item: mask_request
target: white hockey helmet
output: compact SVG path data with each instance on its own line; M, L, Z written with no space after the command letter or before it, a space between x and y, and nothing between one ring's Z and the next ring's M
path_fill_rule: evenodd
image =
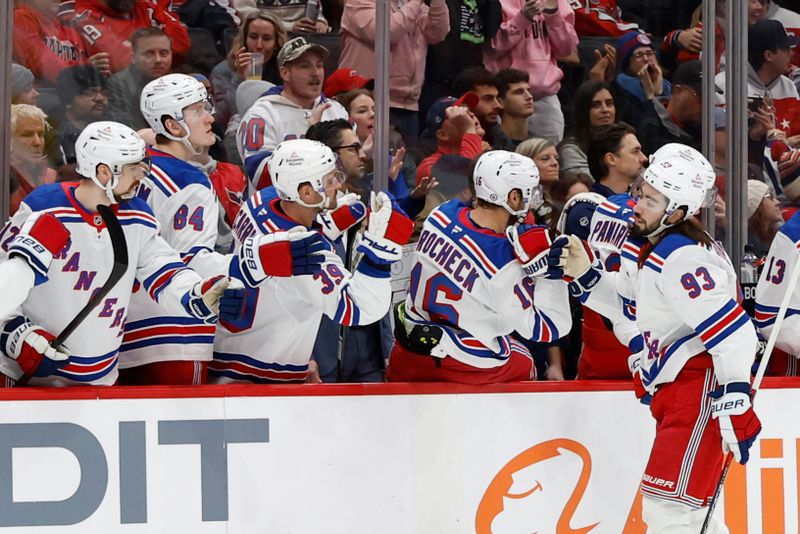
M105 191L110 201L116 203L113 190L119 182L119 177L122 173L124 165L140 163L146 159L145 142L134 130L120 123L108 121L102 121L89 124L85 127L76 140L75 147L77 164L76 172L82 176L88 178ZM104 185L97 179L97 169L100 164L108 165L114 177Z
M275 149L267 161L267 165L271 179L279 197L284 200L296 202L307 207L326 208L329 200L324 192L337 188L345 182L345 176L337 167L337 158L332 149L319 141L304 139L282 141ZM307 204L300 199L299 188L304 183L309 183L324 199L317 204Z
M651 235L656 235L671 225L665 221L679 208L683 208L686 212L681 220L685 220L698 213L701 208L710 205L709 197L713 202L713 185L709 183L707 176L697 167L696 163L688 161L682 157L669 157L654 162L645 170L640 179L640 183L634 185L633 191L638 193L641 189L641 182L647 183L667 198L668 204L660 225Z
M501 150L492 150L481 155L478 159L473 172L473 180L476 197L486 202L504 207L510 214L521 218L525 216L530 209L540 203L541 193L538 186L540 177L537 166L532 159L517 153ZM524 204L522 208L514 211L508 204L508 194L515 189L520 189Z
M188 143L189 129L184 120L183 110L188 106L200 102L208 102L208 95L205 86L199 81L191 76L183 74L167 74L149 82L142 91L140 99L140 109L143 116L154 132L173 140ZM182 137L174 136L167 131L163 119L165 115L176 120L187 133ZM211 106L209 102L209 110Z
M648 163L652 164L660 160L680 158L696 166L701 175L709 182L710 186L713 185L716 179L716 174L712 165L702 153L690 146L679 143L667 143L650 155Z

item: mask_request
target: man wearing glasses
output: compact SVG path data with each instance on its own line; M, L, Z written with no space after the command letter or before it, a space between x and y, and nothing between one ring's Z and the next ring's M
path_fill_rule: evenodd
M618 112L623 114L617 118L637 128L648 107L648 102L654 98L667 98L671 96L672 87L669 81L665 80L652 42L648 36L637 31L632 31L619 38L616 47L619 72L615 79L615 84L624 100L624 105L618 106Z
M221 322L214 347L214 359L209 368L210 381L217 383L247 382L260 383L320 381L316 363L310 359L323 315L344 326L368 325L380 320L388 312L391 298L390 273L391 265L400 259L413 229L413 222L394 208L388 195L382 192L370 198L371 209L365 231L357 242L356 252L361 255L356 268L349 271L334 250L334 243L326 237L317 251L323 258L321 269L312 276L279 278L257 275L247 283L258 290L247 290L245 312L238 320ZM336 208L338 192L346 177L337 167L337 158L332 149L317 141L306 139L283 141L266 161L274 186L257 191L242 207L234 225L237 249L245 248L255 239L268 238L281 231L301 234L319 231L318 217Z

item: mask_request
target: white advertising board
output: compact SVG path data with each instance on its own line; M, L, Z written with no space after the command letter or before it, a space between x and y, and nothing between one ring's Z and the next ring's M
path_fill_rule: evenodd
M627 391L458 393L454 394L403 394L21 401L0 402L0 532L119 533L287 533L478 534L589 532L596 534L644 533L638 512L637 485L647 458L655 426L649 412ZM797 532L798 475L797 460L800 453L800 391L793 389L763 390L756 404L765 428L746 469L732 472L733 490L718 512L728 516L732 534L768 532L768 525L781 525L779 532Z

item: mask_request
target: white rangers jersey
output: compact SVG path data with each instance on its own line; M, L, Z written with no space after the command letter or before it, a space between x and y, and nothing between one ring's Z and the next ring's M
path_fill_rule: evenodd
M151 172L140 184L137 196L149 205L159 223L163 239L182 256L183 262L205 278L218 275L237 275L232 256L215 253L218 230L219 206L215 192L206 174L191 164L150 147L148 151L152 162ZM215 327L192 317L186 313L168 313L141 291L134 291L121 352L120 368L127 368L160 361L179 360L194 360L207 361L212 359Z
M524 338L539 342L552 342L567 334L572 325L566 284L561 280L536 279L526 276L506 236L477 226L469 218L470 209L457 200L451 200L435 209L425 221L416 249L406 304L407 319L421 324L432 323L443 328L445 334L431 353L439 357L448 356L475 367L492 368L506 364L515 343L510 334L515 331Z
M245 114L240 124L237 135L237 147L249 181L249 189L251 193L270 185L266 161L278 144L285 140L303 138L309 126L308 121L313 110L303 108L281 95L282 86L276 86L257 100ZM342 105L335 101L326 99L323 94L314 102L314 107L323 103L330 103L331 107L324 112L321 120L349 119L349 115Z
M642 383L652 393L658 385L673 381L689 358L707 351L712 357L718 382L748 381L757 343L754 327L737 300L738 288L735 272L725 252L719 247L708 248L680 234L672 233L662 238L646 256L633 283L634 288L636 322L644 344L644 352L641 363ZM586 300L586 305L614 309L611 304L618 280L612 279L604 273L601 280ZM617 311L625 304L620 296L616 303Z
M185 267L176 253L159 235L159 225L146 203L138 198L114 206L114 210L123 228L127 243L129 266L123 277L96 308L64 343L71 358L69 364L50 377L31 379L30 385L70 385L81 384L112 385L116 382L118 356L135 279L141 282L141 295L159 302L162 310L172 314L188 314L180 300L200 279L198 275ZM47 273L48 281L33 288L19 312L3 322L0 344L5 355L8 333L28 319L54 335L58 335L86 304L94 291L105 283L113 264L112 247L108 233L100 216L87 211L74 197L75 183L61 183L40 186L27 196L20 208L0 234L0 260L5 260L8 244L32 212L49 212L58 218L70 232L70 239L66 247L54 257ZM16 379L23 374L15 362L3 356L3 372Z
M262 383L296 381L304 381L322 314L345 326L367 325L379 320L388 313L391 297L390 272L372 268L363 259L353 273L348 272L328 240L322 271L312 276L276 277L270 278L256 289L247 289L245 309L241 318L234 323L220 321L214 346L214 360L209 365L209 381L220 383L243 381ZM253 235L285 231L301 225L281 212L274 188L270 187L255 193L241 208L234 224L237 251L243 241Z
M800 256L800 212L797 212L783 225L773 241L756 289L755 322L763 336L768 338L772 331L781 302L787 290L790 276ZM800 357L800 289L795 289L789 302L789 306L775 346L791 355Z

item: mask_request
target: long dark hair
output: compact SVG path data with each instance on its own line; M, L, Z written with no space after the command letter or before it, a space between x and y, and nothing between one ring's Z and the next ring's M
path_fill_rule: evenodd
M592 100L597 93L604 89L610 93L617 109L617 103L610 85L604 81L600 80L590 80L585 82L577 89L574 97L573 110L573 116L571 137L575 139L578 145L586 152L591 138L591 132L590 113L592 105Z
M713 248L714 240L705 229L694 217L682 221L664 230L661 234L659 241L674 233L680 234L710 249ZM655 246L648 241L646 246L642 246L639 257L639 262L640 268Z

